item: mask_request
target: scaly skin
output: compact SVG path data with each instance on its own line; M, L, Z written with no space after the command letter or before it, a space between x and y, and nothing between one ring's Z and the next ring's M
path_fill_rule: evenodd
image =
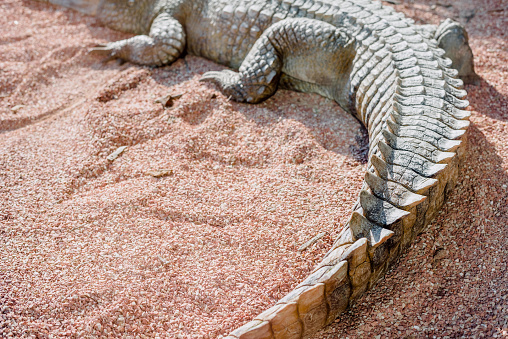
M216 83L224 93L235 100L256 103L272 95L279 86L302 91L315 92L334 100L364 124L369 132L370 148L364 184L350 219L331 249L310 276L274 306L231 334L231 338L296 338L307 337L335 319L337 315L383 275L388 267L434 217L457 178L458 166L469 116L463 83L457 76L470 80L475 80L471 53L464 28L456 23L447 20L440 26L415 26L412 20L377 2L369 0L249 0L226 1L216 0L105 0L97 6L77 6L76 2L87 0L50 0L95 14L106 26L140 35L98 47L93 51L145 65L160 65L172 63L185 49L190 53L208 58L238 71L207 72L202 80Z

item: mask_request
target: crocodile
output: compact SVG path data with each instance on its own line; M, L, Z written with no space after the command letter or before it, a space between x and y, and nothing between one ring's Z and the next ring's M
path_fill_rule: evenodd
M203 74L201 81L214 83L225 95L238 102L256 103L267 99L279 88L316 93L333 100L362 123L367 128L370 145L364 183L349 219L342 228L332 247L308 277L272 307L231 333L227 338L307 338L331 322L363 293L379 280L398 256L433 219L457 180L460 159L464 152L470 115L463 83L477 81L467 34L463 26L449 18L438 26L421 25L379 2L368 0L48 0L97 17L99 21L110 28L135 34L130 38L93 47L92 52L142 65L158 66L170 64L185 52L210 59L231 68Z

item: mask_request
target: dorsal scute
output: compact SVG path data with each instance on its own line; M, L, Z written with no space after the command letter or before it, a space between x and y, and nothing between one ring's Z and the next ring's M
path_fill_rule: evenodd
M397 124L401 126L417 126L431 130L443 136L448 139L453 140L460 138L465 134L466 130L464 129L456 129L452 128L438 119L433 118L425 115L418 115L409 117L407 116L403 116L395 112L392 112L391 115L392 120Z
M423 140L435 146L441 150L446 152L450 151L454 151L458 148L461 143L461 140L451 140L432 130L417 125L407 126L401 126L389 119L386 122L390 132L397 136L402 137L407 137L419 139Z
M350 219L349 224L352 232L355 239L366 238L370 246L371 247L375 248L377 247L389 239L394 235L394 232L378 225L370 221L357 211L354 211Z
M410 213L404 210L398 208L386 201L382 200L365 190L362 190L360 194L360 204L363 209L365 217L374 223L380 225L389 227L390 225L394 224L399 221Z
M401 166L412 170L423 176L431 178L435 176L446 168L446 164L440 164L434 163L413 152L402 150L397 150L392 148L382 141L381 140L378 144L379 149L383 155L384 158L387 163Z
M398 165L388 164L382 159L375 154L373 154L370 160L377 174L384 179L396 182L411 190L414 193L422 194L430 188L438 183L437 179L425 177L412 170Z
M412 192L408 189L398 183L386 180L368 171L365 173L365 180L373 194L377 197L392 204L400 209L409 210L423 201L427 197Z
M438 163L448 163L456 154L452 152L445 152L441 151L436 147L429 143L420 139L404 137L398 137L385 129L386 130L382 130L382 134L386 141L388 145L394 149L402 150L411 151L433 162Z

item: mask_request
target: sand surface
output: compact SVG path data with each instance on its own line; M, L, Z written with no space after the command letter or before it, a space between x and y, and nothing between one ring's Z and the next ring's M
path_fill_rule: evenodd
M225 335L271 305L305 278L332 243L349 214L361 186L365 166L366 134L359 124L334 103L314 95L282 91L258 106L232 103L212 86L197 82L202 73L223 67L190 55L168 67L154 69L114 62L102 63L100 58L86 53L92 45L129 37L99 26L95 20L68 10L30 1L4 0L0 1L0 248L0 336L60 337L113 336L188 338L215 338ZM506 36L508 9L502 1L460 1L431 7L432 3L410 2L396 7L418 20L434 23L448 15L467 23L481 84L467 88L473 114L468 154L459 185L438 218L392 270L372 291L316 338L357 337L437 337L508 336L506 317L508 310L507 238L508 234L508 44ZM301 253L297 249L320 232L326 235ZM154 100L168 94L176 96L165 108ZM114 159L108 157L122 146L128 146Z

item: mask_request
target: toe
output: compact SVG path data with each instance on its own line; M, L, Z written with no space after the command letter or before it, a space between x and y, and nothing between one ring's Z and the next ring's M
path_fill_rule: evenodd
M118 58L117 54L117 50L113 44L109 43L110 44L99 44L89 49L88 51L90 54L97 55L101 56L106 58L102 62L107 62Z
M201 82L218 82L221 77L221 72L211 71L204 73L199 80Z

